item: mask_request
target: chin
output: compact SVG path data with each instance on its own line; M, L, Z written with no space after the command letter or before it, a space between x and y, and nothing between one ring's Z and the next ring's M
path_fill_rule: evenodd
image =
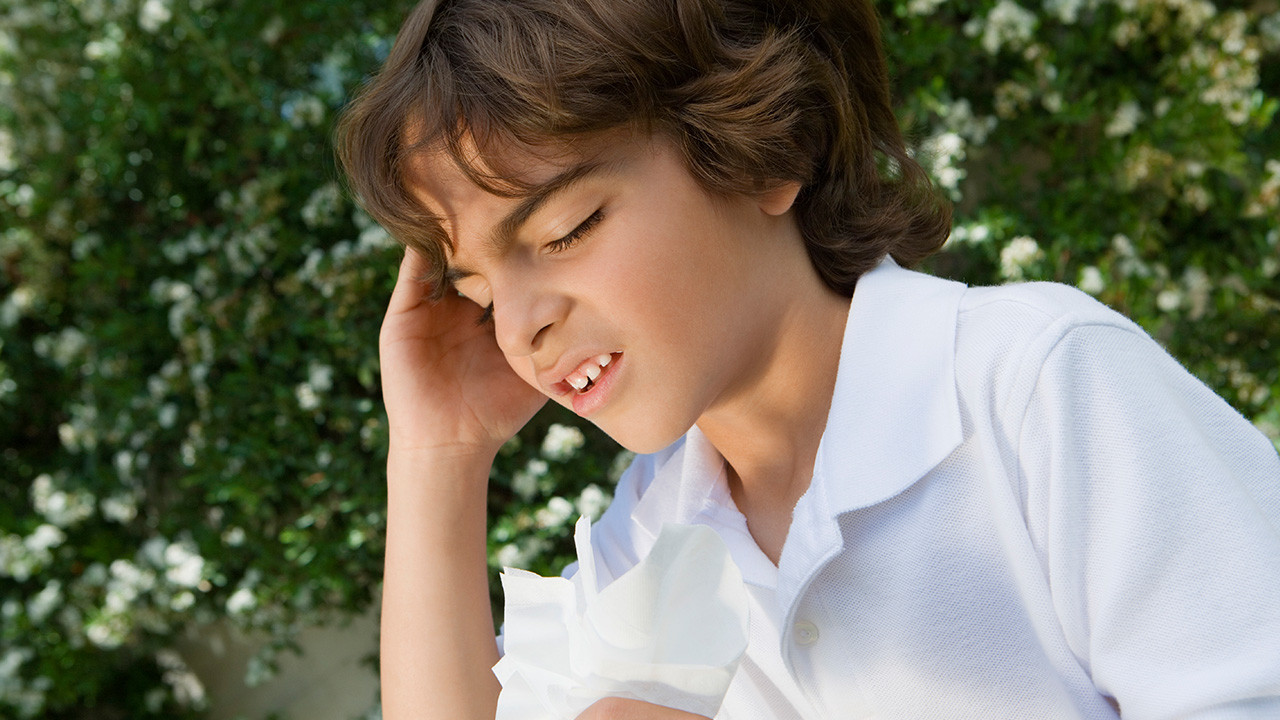
M658 422L633 421L622 427L617 427L614 423L598 422L593 423L624 448L639 455L656 453L664 449L684 436L693 425L674 425Z

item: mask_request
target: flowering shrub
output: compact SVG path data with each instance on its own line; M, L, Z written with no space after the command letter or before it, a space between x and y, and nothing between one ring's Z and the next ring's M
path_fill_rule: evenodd
M0 21L0 590L0 715L24 717L199 717L211 701L172 645L179 631L220 618L274 638L248 668L251 683L266 680L300 628L365 610L381 576L386 425L379 398L376 334L399 251L341 191L327 143L333 117L351 88L380 62L409 3L251 3L226 0L8 0ZM976 284L1040 278L1073 283L1131 316L1274 439L1280 440L1280 125L1272 121L1280 94L1280 12L1213 5L1206 0L1048 0L1039 6L1006 0L883 0L887 45L896 69L903 121L922 161L957 204L956 228L931 270ZM491 477L491 562L553 573L570 557L572 520L601 512L627 456L598 432L553 406L503 448Z

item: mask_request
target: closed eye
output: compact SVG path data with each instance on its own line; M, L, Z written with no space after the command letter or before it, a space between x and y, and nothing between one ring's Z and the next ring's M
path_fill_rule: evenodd
M566 235L547 244L548 252L557 253L568 249L579 242L598 225L604 217L603 209L598 209ZM477 320L477 326L492 325L494 321L494 304L490 303L484 309L482 314Z
M557 253L566 250L579 242L598 225L604 216L603 209L598 209L570 232L563 237L547 244L548 252Z

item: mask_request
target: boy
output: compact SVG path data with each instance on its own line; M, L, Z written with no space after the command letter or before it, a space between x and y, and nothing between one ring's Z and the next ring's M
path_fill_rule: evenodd
M350 106L340 128L341 159L364 206L408 248L379 339L391 434L381 676L386 717L492 718L498 692L485 571L485 486L494 453L551 396L641 455L620 483L613 506L595 529L597 564L609 580L639 562L664 522L709 524L725 539L750 591L751 641L719 718L949 718L1280 717L1280 461L1269 442L1126 320L1069 288L1042 285L977 290L904 270L942 246L950 216L904 148L892 111L874 11L864 0L771 2L742 0L428 0L409 16L381 73ZM689 715L632 701L601 701L583 717L675 718Z

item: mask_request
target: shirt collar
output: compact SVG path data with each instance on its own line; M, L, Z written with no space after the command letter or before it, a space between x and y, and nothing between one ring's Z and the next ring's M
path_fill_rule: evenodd
M962 429L955 373L955 342L960 304L966 285L902 269L888 257L880 265L860 278L853 298L842 343L838 375L827 423L816 458L814 483L824 486L830 516L872 505L899 494L942 461L962 442Z

